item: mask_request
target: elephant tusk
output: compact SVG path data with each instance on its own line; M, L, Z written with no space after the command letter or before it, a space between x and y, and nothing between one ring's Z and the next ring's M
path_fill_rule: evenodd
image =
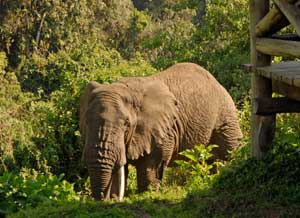
M122 166L119 170L118 174L119 180L119 201L123 201L122 200L124 196L125 190L125 175L124 166Z

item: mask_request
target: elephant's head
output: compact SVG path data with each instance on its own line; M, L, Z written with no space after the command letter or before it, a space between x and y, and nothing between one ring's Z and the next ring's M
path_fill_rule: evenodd
M80 128L84 143L84 159L87 165L91 180L92 194L95 199L106 199L116 195L120 201L123 198L125 187L124 165L127 163L127 159L138 159L145 154L149 154L156 145L161 145L164 138L167 138L167 133L174 124L176 111L176 103L175 98L166 86L162 86L155 82L151 82L139 90L127 87L126 83L117 83L109 85L102 85L96 82L90 82L81 98L80 117Z

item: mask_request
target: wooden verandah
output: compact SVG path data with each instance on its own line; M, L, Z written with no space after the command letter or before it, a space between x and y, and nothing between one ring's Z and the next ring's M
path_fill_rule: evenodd
M252 73L252 133L252 153L254 157L261 159L271 147L275 133L276 119L276 113L295 112L300 112L300 61L295 61L272 63L272 56L279 56L300 58L300 0L274 0L271 2L268 0L250 0L250 26L251 48L251 64L247 67ZM291 24L295 31L293 34L278 34L278 31ZM283 95L285 97L272 98L273 92Z

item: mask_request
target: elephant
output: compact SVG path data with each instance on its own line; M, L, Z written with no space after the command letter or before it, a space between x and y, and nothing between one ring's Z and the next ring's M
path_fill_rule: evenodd
M86 87L80 99L80 130L84 145L83 156L91 181L92 197L98 201L117 197L120 201L124 196L128 171L128 163L136 168L138 191L146 191L150 186L158 187L163 176L164 169L174 160L179 158L178 153L199 144L215 144L219 146L213 152L213 159L227 160L229 151L238 147L242 134L239 124L236 108L232 98L223 86L206 70L197 64L189 63L179 63L163 71L147 77L132 77L124 78L111 84L102 84L92 81Z

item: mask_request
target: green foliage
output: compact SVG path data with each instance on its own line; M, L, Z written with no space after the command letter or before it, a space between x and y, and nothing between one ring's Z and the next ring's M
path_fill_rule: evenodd
M238 107L239 107L238 114L240 127L243 134L243 136L239 143L239 147L231 152L230 157L231 161L230 159L231 164L235 164L236 162L238 165L238 161L244 161L250 158L251 156L251 148L250 144L251 136L251 118L252 114L251 109L251 101L249 96L246 96L237 103Z
M195 187L187 194L186 189L178 186L165 186L158 192L149 192L131 195L121 203L110 202L102 203L85 201L68 203L66 202L42 204L35 208L20 211L19 213L10 215L9 217L57 217L64 213L64 217L96 217L107 216L120 217L124 216L135 217L139 216L156 217L215 217L219 218L226 217L251 218L254 217L258 218L285 217L297 217L299 213L299 196L300 191L299 184L299 166L298 162L300 153L298 147L291 146L287 146L281 147L277 147L262 162L254 159L240 160L238 164L228 165L220 171L208 185Z
M248 15L248 1L240 0L227 0L223 1L219 0L208 1L206 8L206 15L193 37L194 42L197 46L194 50L194 57L196 62L200 63L216 76L217 79L229 90L233 97L233 98L237 100L248 94L248 92L250 85L250 78L241 68L241 64L249 62L249 44Z
M15 169L15 165L21 166L25 163L21 160L27 159L27 166L32 167L36 166L37 162L35 162L39 157L39 152L37 152L31 138L33 134L31 119L32 115L29 110L30 104L35 98L29 93L23 93L14 72L5 71L7 62L6 57L2 52L0 61L2 74L0 74L0 150L0 176L4 171Z
M7 58L5 53L4 52L0 52L0 76L4 76L3 75L5 72L5 67L7 67Z
M246 161L242 162L234 169L226 171L219 177L219 181L215 184L217 188L227 189L234 183L235 188L240 189L247 189L254 191L257 195L264 196L270 200L283 200L288 194L289 196L286 200L293 202L299 202L300 198L299 197L300 189L299 182L300 178L299 176L300 167L297 160L300 158L300 154L298 146L292 144L290 145L277 145L273 151L269 153L263 161L259 161L254 159L249 159Z
M201 145L197 145L192 149L186 149L180 153L186 160L176 160L175 162L179 167L172 172L171 177L174 177L174 181L179 180L190 188L204 186L208 184L211 180L216 172L217 172L219 167L221 166L221 162L216 161L212 162L212 156L213 156L212 152L214 148L217 148L217 145L211 145L207 146Z
M121 205L115 204L117 205L102 204L95 202L48 202L43 204L39 207L34 209L24 210L16 214L9 215L8 217L11 218L35 217L44 218L55 218L59 217L70 218L102 218L102 217L121 218L126 217L131 218L136 217L130 209L131 208L126 208Z
M156 34L149 35L141 41L142 51L153 64L157 69L164 69L176 63L181 62L193 61L193 51L191 47L195 46L191 38L194 33L196 29L194 24L191 22L193 18L196 14L195 10L191 9L182 9L181 11L175 12L171 10L165 10L165 17L158 23L156 23L156 29L155 27ZM172 22L168 19L172 17Z
M95 80L104 83L111 83L125 76L144 76L152 74L154 70L143 58L138 55L128 61L122 58L118 51L106 48L103 44L88 42L75 49L71 49L67 51L60 51L56 53L50 53L47 58L33 55L32 59L27 59L20 67L19 78L23 89L39 94L48 95L54 91L71 91L78 95L81 93L83 87L91 80Z
M48 200L59 201L64 201L79 200L79 195L73 190L73 184L68 183L67 181L63 180L63 175L57 176L50 174L42 174L38 172L33 170L23 169L18 175L9 172L5 172L0 178L0 211L4 211L5 213L9 213L14 212L22 208L29 206L34 207L39 203L44 202Z
M229 217L250 218L255 217L259 218L272 217L275 215L279 217L297 217L300 211L298 205L300 200L299 175L299 166L298 161L300 153L298 148L293 145L277 146L264 160L260 161L251 158L246 160L239 160L235 163L222 168L217 175L204 186L203 184L189 184L184 189L179 186L163 186L161 190L156 192L150 191L141 194L133 193L121 203L110 202L98 204L90 202L71 203L65 203L40 205L36 208L28 210L23 210L10 217L21 217L27 215L38 217L54 217L64 213L66 217L74 216L77 217L84 217L91 213L91 217L109 216L109 215L118 217L125 214L129 216L170 217ZM195 152L187 152L187 156L192 160L195 160ZM43 212L45 207L49 208L47 213ZM188 166L187 168L193 171L195 168ZM203 148L198 150L208 150ZM96 206L97 210L93 210Z
M206 194L198 192L191 194L187 199L187 207L190 208L198 204L199 200L207 201L207 205L205 205L196 212L196 214L202 214L206 216L211 213L214 213L216 217L228 216L233 217L273 217L267 212L271 210L280 217L295 217L299 212L296 206L300 201L299 171L300 169L298 162L300 156L299 149L293 145L286 145L284 146L276 146L273 152L269 153L265 159L261 161L253 159L249 159L245 161L240 161L239 164L235 164L232 168L228 168L222 172L211 186L211 192ZM219 208L221 204L225 208ZM248 207L243 205L248 205Z
M74 1L75 2L58 0L46 1L48 0L36 1L27 0L25 1L2 1L0 4L2 21L0 25L0 50L5 50L11 63L15 68L25 56L27 58L36 53L45 57L50 53L80 46L85 39L96 37L97 42L108 41L111 37L117 40L122 37L129 24L129 18L133 8L132 4L130 0L93 1L94 0Z
M126 191L126 195L133 196L138 193L137 182L136 168L131 165L128 165L128 169L129 171L127 179Z
M277 145L288 145L292 144L295 146L297 146L300 139L299 133L300 129L300 118L299 114L281 114L276 116L276 120L277 122L275 140Z
M148 15L135 9L132 14L131 18L130 19L130 25L127 31L126 36L121 42L120 47L120 49L123 54L126 58L132 58L135 54L137 52L140 50L140 46L141 36L142 33L149 24L151 19Z
M7 1L3 1L3 22L1 26L1 32L2 49L6 51L9 56L10 62L15 65L22 59L21 55L26 55L27 58L34 52L45 54L50 51L56 51L63 48L68 44L76 44L81 34L84 35L90 32L90 19L92 15L88 9L86 1L74 2L64 2L55 0L51 1L37 1L39 2L29 1L14 1L14 3Z
M168 217L181 217L186 218L190 217L188 213L182 211L180 200L186 196L186 191L180 187L173 187L172 189L168 188L162 189L161 192L150 192L150 191L140 194L134 194L129 198L125 198L123 202L108 201L106 202L97 202L88 200L71 202L67 202L59 201L61 202L49 201L45 202L34 208L28 208L25 210L21 210L17 213L7 216L13 218L22 217L34 217L38 218L47 217L77 217L79 218L84 217L159 217L163 218Z
M210 182L208 190L201 190L190 192L184 202L183 210L190 211L193 216L200 216L208 217L212 214L216 217L247 217L251 218L254 217L261 218L277 216L278 217L297 217L300 212L298 206L300 199L299 173L300 168L299 161L300 157L299 146L299 114L279 114L277 118L276 137L273 148L263 160L258 160L249 157L249 146L243 146L236 151L231 162L221 169L219 174ZM249 101L245 100L244 108L240 111L241 123L245 134L250 132L249 125ZM249 144L249 137L247 134L243 143ZM199 202L204 202L200 205L199 206Z

